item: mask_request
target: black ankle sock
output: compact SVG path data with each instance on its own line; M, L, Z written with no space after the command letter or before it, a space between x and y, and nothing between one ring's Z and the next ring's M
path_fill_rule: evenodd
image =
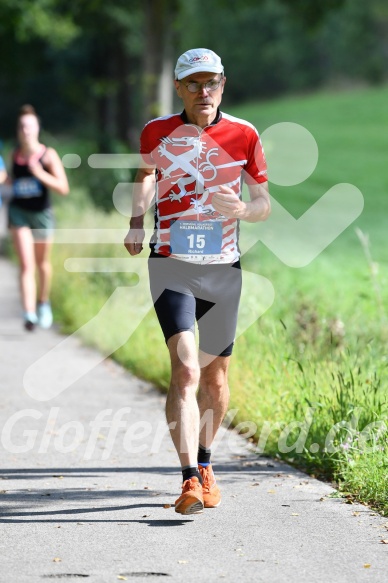
M193 477L197 477L200 483L202 484L202 478L200 474L197 466L187 466L183 468L182 469L183 482Z
M211 449L204 448L203 446L199 445L198 454L198 463L202 465L206 465L210 464L211 453Z

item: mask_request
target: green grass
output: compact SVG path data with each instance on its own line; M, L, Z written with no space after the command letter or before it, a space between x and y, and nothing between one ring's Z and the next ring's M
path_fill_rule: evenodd
M230 370L231 408L238 410L234 423L250 422L252 437L265 454L276 455L314 474L337 482L343 491L351 492L360 500L371 504L383 513L388 513L387 487L388 465L387 438L387 412L388 360L386 348L388 338L387 305L386 196L388 181L386 158L386 140L388 87L337 93L328 92L242 106L228 111L232 114L250 120L262 132L272 124L291 121L303 125L314 135L319 148L319 161L313 174L300 185L289 187L271 186L271 195L296 217L300 216L329 189L337 183L348 182L358 187L364 195L365 206L361 216L309 265L298 269L287 266L259 241L243 257L243 269L267 278L274 286L275 296L273 306L238 338ZM70 257L112 257L131 261L122 244L99 244L89 245L57 245L54 252L55 270L53 301L56 315L67 333L79 329L84 341L104 349L135 373L152 381L165 390L168 385L170 359L152 309L147 314L148 290L141 284L130 289L127 301L120 301L109 311L109 325L86 325L99 311L117 287L129 288L134 283L129 273L68 273L63 262ZM128 220L117 213L108 215L91 208L83 190L78 189L75 170L72 176L74 187L71 198L58 201L56 212L60 227L127 229ZM140 315L144 318L124 344L117 349L124 326ZM254 288L246 290L253 309L260 300L259 291ZM256 225L244 225L243 238L254 238ZM356 228L369 239L361 243Z

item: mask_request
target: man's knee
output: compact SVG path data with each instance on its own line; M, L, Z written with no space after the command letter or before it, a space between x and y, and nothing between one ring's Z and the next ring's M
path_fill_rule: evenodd
M196 362L188 363L177 362L172 370L172 375L171 384L177 391L182 392L188 390L195 390L198 385L200 376L200 371L199 366Z
M201 384L212 384L222 385L228 380L228 372L231 358L228 356L213 356L200 350L199 353L199 362L201 370Z
M200 389L201 393L204 393L210 397L215 402L224 400L225 396L229 394L229 389L227 381L222 382L204 383L201 379L200 384Z

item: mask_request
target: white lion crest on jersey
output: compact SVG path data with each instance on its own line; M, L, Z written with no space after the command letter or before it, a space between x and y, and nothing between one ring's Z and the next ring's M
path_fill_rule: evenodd
M165 137L161 138L162 144L159 146L158 151L159 155L165 157L171 161L171 165L162 169L163 178L169 178L173 172L180 169L190 174L196 171L196 167L192 166L191 162L201 157L201 154L206 150L206 145L196 137L192 136L185 136L183 137L175 138ZM176 155L170 150L175 147L182 147L186 148L191 147L191 149L180 154Z

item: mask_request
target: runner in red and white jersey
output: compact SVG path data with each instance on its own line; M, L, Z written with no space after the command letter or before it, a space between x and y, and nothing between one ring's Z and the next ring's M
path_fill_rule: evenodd
M193 262L210 263L232 263L239 258L238 239L238 218L224 216L213 207L212 200L214 193L218 192L220 184L229 187L240 197L243 179L248 185L261 184L267 182L267 175L265 157L258 133L252 124L224 113L217 109L216 116L209 125L202 128L189 122L186 111L179 114L158 118L149 122L145 127L141 136L141 153L146 163L156 167L155 235L151 244L156 253ZM176 220L197 222L197 232L206 232L213 222L221 228L221 252L204 253L194 247L190 253L175 252L171 242L171 227Z
M270 212L265 159L258 133L251 124L223 113L219 109L226 80L220 58L209 49L192 49L179 56L175 70L175 88L184 105L183 113L156 119L146 125L141 136L141 149L144 165L137 173L133 196L132 215L125 245L130 255L135 256L142 252L144 236L144 216L155 196L155 226L149 261L150 287L156 313L170 354L171 378L166 404L166 416L172 439L180 460L183 482L181 496L175 501L175 511L182 514L202 513L203 508L216 508L222 501L210 461L211 445L226 413L229 400L228 369L234 343L241 289L241 274L238 244L239 221L257 222L266 220ZM250 201L241 200L242 181L247 183ZM199 331L199 354L195 342L195 321Z

